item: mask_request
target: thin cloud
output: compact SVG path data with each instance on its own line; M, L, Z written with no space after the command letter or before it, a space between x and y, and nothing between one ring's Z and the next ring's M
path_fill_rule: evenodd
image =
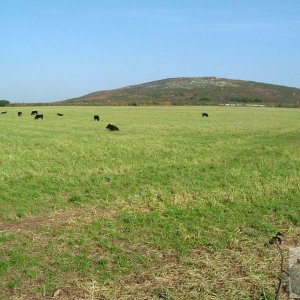
M208 28L208 26L200 28L197 28L197 31L210 31L215 32L238 31L243 30L241 31L250 30L261 30L284 29L288 27L290 28L292 27L299 26L300 24L300 20L290 20L286 21L278 21L274 22L270 21L256 21L250 22L252 21L246 22L226 22L222 23L210 24Z

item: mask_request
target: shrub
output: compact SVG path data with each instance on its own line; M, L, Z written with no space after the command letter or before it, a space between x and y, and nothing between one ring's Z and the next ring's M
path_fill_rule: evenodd
M0 100L0 106L2 107L6 106L10 104L10 102L6 100Z

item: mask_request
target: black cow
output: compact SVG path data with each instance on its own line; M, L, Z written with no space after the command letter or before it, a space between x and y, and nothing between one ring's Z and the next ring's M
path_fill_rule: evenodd
M119 128L117 126L110 124L109 123L106 127L106 129L108 129L112 131L119 131Z
M96 121L100 121L100 119L99 115L94 115L94 120Z
M57 113L58 116L63 116L63 114L61 113Z
M208 113L202 113L202 117L208 117Z
M7 112L8 111L5 111L1 112L1 114L6 114Z
M34 110L36 111L32 111L31 114L32 115L37 115L38 113L38 111Z
M36 114L34 119L43 119L43 114Z
M18 112L18 114L17 112L18 116L22 116L22 112Z

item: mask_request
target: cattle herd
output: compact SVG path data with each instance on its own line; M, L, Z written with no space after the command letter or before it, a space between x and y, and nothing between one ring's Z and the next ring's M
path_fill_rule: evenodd
M33 116L35 120L40 119L44 119L44 115L43 114L39 114L37 110L33 110L30 115ZM119 128L117 126L110 124L108 124L105 128L111 131L119 131ZM100 116L98 115L94 115L94 121L100 121ZM57 116L61 117L65 115L62 113L57 113ZM22 117L23 113L19 111L17 114L20 117ZM7 111L2 111L1 114L7 114Z
M34 119L44 119L44 115L43 114L39 114L37 110L33 110L31 113L32 116L34 116ZM116 126L112 124L108 124L105 128L111 131L119 131L119 128ZM94 115L94 121L100 121L100 116L98 115ZM208 117L208 113L204 112L203 114L202 112L202 117ZM23 114L22 112L18 112L17 114L20 118ZM61 113L57 113L57 116L61 117L65 115ZM7 114L7 111L2 111L1 114Z

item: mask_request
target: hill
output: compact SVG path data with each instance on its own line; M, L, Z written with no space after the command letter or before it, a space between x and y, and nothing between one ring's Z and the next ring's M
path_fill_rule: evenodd
M237 80L213 77L184 77L179 78L171 78L110 90L95 92L76 98L66 100L54 103L57 105L134 105L132 106L144 105L228 105L232 104L237 105L262 105L273 106L296 107L300 107L300 89L289 87L263 83L258 82Z

